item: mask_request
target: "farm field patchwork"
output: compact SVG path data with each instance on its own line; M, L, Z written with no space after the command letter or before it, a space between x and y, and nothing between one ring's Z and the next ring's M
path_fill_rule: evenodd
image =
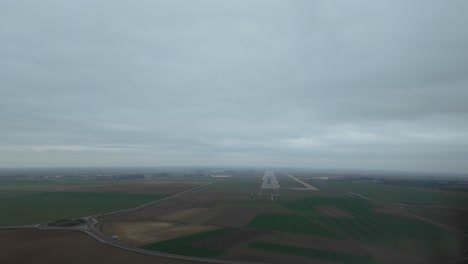
M202 257L214 257L219 256L224 254L224 251L219 249L213 249L196 246L192 244L202 240L226 234L238 230L237 228L225 228L216 230L193 235L183 237L164 241L150 244L141 247L145 249L158 251L175 254L191 256Z
M4 226L11 225L19 225L30 224L64 218L72 218L129 208L161 199L167 195L140 194L93 193L75 192L43 192L41 193L25 194L21 195L0 197L0 211L2 211L2 216L0 219L0 225Z
M405 206L405 210L416 214L433 220L463 231L468 234L468 208L454 207L456 208L444 207L432 207L420 206L414 205L416 206Z
M461 250L462 242L456 235L440 227L417 219L386 214L378 213L373 210L373 206L371 202L363 199L339 197L319 197L315 198L309 198L292 202L284 202L283 205L295 211L304 213L314 220L351 239L358 240L370 244L377 244L385 247L394 248L409 253L418 255L422 257L428 257L442 259L455 254ZM333 217L317 214L306 214L309 212L316 212L318 206L334 206L350 214L353 217Z
M303 217L297 215L277 214L260 214L255 217L246 227L259 229L283 231L287 232L305 234L321 236L330 237L338 237L335 233L321 225L314 223Z
M309 197L346 197L346 195L330 188L323 188L322 186L318 185L314 181L308 180L303 179L303 181L309 184L318 188L320 190L316 191L298 190L290 188L281 188L278 190L279 196L280 194L279 200L284 201L293 201ZM294 180L287 177L292 181ZM305 186L301 186L301 188Z
M90 179L76 180L53 180L15 179L0 179L0 198L2 192L17 192L21 191L25 192L32 191L67 191L90 192L145 193L156 193L162 191L163 194L177 193L219 180L209 177L205 178L188 178L160 179L147 180L141 179L115 180L94 180Z
M379 184L363 181L327 181L327 184L336 187L349 191L360 194L375 200L387 203L403 203L423 205L436 205L468 207L468 193L436 190L424 188Z
M186 261L148 255L122 249L100 242L89 236L80 232L61 230L49 230L23 229L21 230L14 230L0 231L0 242L2 249L0 256L0 263L5 264L53 264L57 263L76 264L97 264L130 264L195 264L191 261Z
M306 248L290 246L278 244L261 242L255 242L250 244L249 243L249 247L265 250L286 253L294 255L300 255L310 257L316 259L321 259L346 264L373 264L377 262L371 257L367 256L359 256L321 250Z
M336 263L376 263L386 259L386 254L391 254L397 263L408 263L413 261L442 260L458 255L464 245L456 235L438 226L365 199L352 197L327 186L322 181L301 179L319 188L318 192L299 189L296 181L278 172L279 189L261 192L260 187L264 173L257 172L248 177L247 173L241 176L234 174L231 178L210 187L193 192L187 192L164 201L123 214L100 218L102 231L109 237L114 237L122 243L151 250L189 256L260 262L263 257L276 264L290 258L299 263L308 263L312 261ZM33 185L27 182L15 189L8 185L0 189L0 209L7 213L0 221L0 225L14 225L35 223L64 218L71 218L134 207L166 197L171 194L196 187L199 182L184 183L148 181L96 185L81 184ZM389 200L395 187L404 193L418 188L392 186L388 189L376 191L371 188L384 188L377 184L361 185L360 187ZM431 204L431 198L425 193L417 198ZM439 195L453 195L445 191L434 191ZM400 198L406 196L397 192ZM337 182L344 185L349 183Z
M260 174L251 178L235 176L217 185L189 195L180 197L145 210L146 217L163 221L230 228L235 227L243 232L266 232L273 237L300 235L308 237L302 241L319 240L329 241L327 245L312 243L315 247L307 247L315 254L327 258L338 251L332 245L341 245L340 253L353 255L355 251L345 251L345 243L352 243L397 252L396 259L445 259L460 252L462 244L458 236L438 226L408 216L404 217L396 210L384 208L369 200L351 197L334 189L318 184L319 190L314 192L284 188L276 190L274 202L270 198L270 194L259 192L261 181ZM215 243L201 242L205 239L196 237L209 234L213 241L219 241L223 234L215 235L223 229L214 231L195 235L187 233L175 239L165 240L144 246L159 251L186 255L216 257L225 256L227 251L230 259L235 252L251 252L246 254L257 254L254 247L223 248L215 247ZM285 242L280 244L277 252L307 257L302 244ZM369 253L361 252L355 262L372 263L383 258L378 252L372 259ZM133 217L123 215L120 221L135 219L136 212L132 212ZM255 241L276 244L276 241L259 241L257 237ZM315 180L305 180L313 185ZM260 233L252 233L255 238ZM174 251L174 247L182 250ZM341 258L338 253L335 258ZM323 251L332 253L319 253ZM256 199L251 199L253 194ZM233 222L233 218L239 219Z
M107 234L113 235L118 234L118 240L134 246L140 246L161 241L173 239L189 235L215 230L220 228L215 226L205 225L187 224L174 222L156 221L145 221L143 222L130 221L126 222L112 222L101 227L101 230Z

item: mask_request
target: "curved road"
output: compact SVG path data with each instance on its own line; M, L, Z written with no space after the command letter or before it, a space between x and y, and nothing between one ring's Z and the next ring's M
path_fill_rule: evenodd
M101 223L95 219L99 217L113 217L162 202L166 200L186 194L193 193L220 183L230 179L228 178L216 182L194 188L156 201L136 207L112 212L89 216L82 218L87 219L87 224L83 226L71 227L51 227L44 223L32 225L3 227L0 227L0 230L25 229L35 228L42 229L67 230L78 231L83 232L94 238L100 242L114 246L123 249L139 253L183 260L194 261L204 263L233 264L263 264L265 263L251 262L244 262L194 257L166 253L154 251L128 246L105 235L100 231L99 227ZM395 209L393 206L371 199L362 195L351 192L323 183L315 183L318 185L336 190L350 196L369 200L376 203L390 208ZM456 258L443 263L444 264L460 264L468 262L468 245L462 254ZM414 214L407 212L406 213L450 230L454 230L452 228ZM457 232L466 240L468 240L468 238L465 234Z
M227 178L213 183L200 186L153 202L127 209L89 216L82 218L87 220L87 224L82 226L68 227L53 227L47 226L47 223L42 223L33 225L0 227L0 230L27 229L33 228L51 230L66 230L84 232L98 241L118 248L144 254L183 260L205 263L230 264L263 264L265 263L251 262L244 262L225 260L213 259L178 255L143 249L126 245L105 235L100 231L99 227L101 223L96 220L96 218L103 217L110 218L162 202L166 200L186 194L194 193L206 188L208 188L225 181L230 178Z

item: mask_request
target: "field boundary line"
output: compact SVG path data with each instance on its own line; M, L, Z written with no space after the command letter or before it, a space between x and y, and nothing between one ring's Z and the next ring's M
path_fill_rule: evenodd
M422 221L424 221L440 227L450 231L456 233L456 235L463 239L466 243L465 248L456 258L458 259L447 260L447 262L443 262L439 264L458 264L465 263L468 259L468 236L464 233L457 229L435 221L407 211L403 211L399 209L392 205L372 199L367 197L363 195L352 192L333 186L329 185L323 182L322 185L349 195L353 197L358 198L364 199L383 206L406 214Z

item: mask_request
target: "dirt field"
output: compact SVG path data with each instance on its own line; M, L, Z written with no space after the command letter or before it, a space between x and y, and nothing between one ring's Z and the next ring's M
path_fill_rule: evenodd
M316 206L317 209L322 215L330 217L334 217L343 218L341 217L348 218L352 218L353 216L341 209L337 207L333 206Z
M127 221L117 221L119 218L108 221L102 225L101 230L108 235L118 235L119 239L128 243L128 244L137 246L193 234L213 230L224 226L231 227L242 227L248 224L257 214L266 213L284 212L287 209L269 208L192 208L190 209L183 209L158 216L151 220L141 221L125 220Z
M131 213L122 215L112 219L111 221L151 221L156 220L180 222L205 225L226 226L241 227L246 225L256 214L275 213L289 213L288 209L282 208L269 207L251 208L215 208L216 204L223 199L213 194L194 193L170 199L160 203L131 212Z
M169 259L156 256L146 255L120 249L98 242L92 238L82 233L70 231L42 230L34 230L29 230L0 231L0 263L11 264L54 264L58 263L77 264L81 264L85 263L90 264L152 264L156 263L161 264L192 264L196 262Z
M150 206L133 211L131 213L122 215L112 219L112 221L151 221L156 219L160 216L171 213L176 212L180 210L198 208L211 208L215 206L217 201L217 197L210 195L203 195L196 193L173 198L167 200L162 203L158 203Z
M266 213L282 213L286 210L275 208L196 208L192 209L184 209L159 216L155 219L166 221L171 221L203 225L225 226L232 227L242 227L248 224L257 214Z
M202 225L184 224L170 222L152 221L150 222L113 222L105 224L102 228L103 232L110 235L118 235L118 240L126 242L127 245L140 246L156 242L194 234L218 229L219 227Z
M183 209L173 212L162 215L156 218L163 221L171 221L190 222L194 222L189 220L194 218L199 215L207 215L211 209L212 208L192 208L188 209ZM206 221L201 222L202 223Z

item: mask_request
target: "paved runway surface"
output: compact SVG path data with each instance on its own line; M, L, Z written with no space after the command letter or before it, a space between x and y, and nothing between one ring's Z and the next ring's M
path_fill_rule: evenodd
M263 177L263 182L261 186L261 189L278 189L279 187L279 185L275 176L273 172L271 171L266 171L264 176Z

